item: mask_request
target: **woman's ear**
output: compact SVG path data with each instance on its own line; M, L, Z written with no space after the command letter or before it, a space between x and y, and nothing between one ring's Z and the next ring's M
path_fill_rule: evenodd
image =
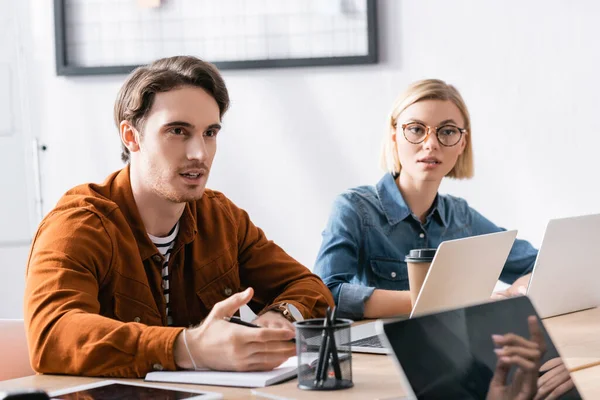
M397 144L397 127L396 123L393 119L389 122L391 123L390 128L392 132L391 139L393 143Z
M132 153L139 151L140 147L140 142L139 144L140 137L138 132L134 126L132 125L130 121L125 120L120 123L120 137L123 144L128 150Z
M459 154L460 156L464 151L464 150L466 147L467 142L468 138L467 139L468 131L466 134L465 133L461 139L460 144L459 144L461 148Z

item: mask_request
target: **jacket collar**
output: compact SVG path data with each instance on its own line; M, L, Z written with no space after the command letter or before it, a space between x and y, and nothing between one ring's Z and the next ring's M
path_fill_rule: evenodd
M139 248L141 258L144 260L156 254L159 254L158 250L149 237L142 220L132 192L130 177L130 166L128 165L117 173L110 185L110 196L114 202L118 205L120 210L127 221L133 233ZM179 232L176 241L185 244L191 243L197 234L196 215L197 211L194 203L186 203L184 211L179 221Z
M390 225L394 225L407 218L412 215L412 212L406 203L401 193L396 184L394 176L388 172L377 184L376 190L384 213ZM444 226L447 227L446 208L443 199L437 194L430 212L428 218L432 215L436 215Z

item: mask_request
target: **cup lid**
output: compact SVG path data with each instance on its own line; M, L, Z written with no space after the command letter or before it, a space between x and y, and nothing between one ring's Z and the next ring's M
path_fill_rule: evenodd
M414 249L410 250L408 255L406 257L405 261L422 261L420 262L427 261L432 261L436 253L437 249L433 248L426 248L424 249Z

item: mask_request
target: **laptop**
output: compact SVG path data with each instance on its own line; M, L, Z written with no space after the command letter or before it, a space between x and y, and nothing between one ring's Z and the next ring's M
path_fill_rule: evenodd
M489 300L501 272L503 268L517 234L517 230L511 230L442 242L438 248L410 315L404 317L411 318L426 313L435 312L451 308L461 307ZM382 345L378 337L374 321L351 327L351 349L355 352L378 354L386 354L390 351Z
M526 293L532 300L541 318L549 317L599 306L600 302L600 214L549 220Z
M524 296L518 297L420 316L412 319L391 321L378 321L377 328L382 340L392 353L400 373L402 385L408 399L483 399L487 397L492 377L501 377L501 371L496 370L498 359L494 351L495 346L491 338L493 334L501 335L513 333L529 340L531 336L527 319L532 315L536 317L546 345L546 350L541 359L538 380L546 373L553 374L564 367L561 357L540 320L530 300ZM575 386L559 399L582 399ZM517 369L512 366L505 378L510 385ZM561 384L571 377L565 376L565 381L558 380Z

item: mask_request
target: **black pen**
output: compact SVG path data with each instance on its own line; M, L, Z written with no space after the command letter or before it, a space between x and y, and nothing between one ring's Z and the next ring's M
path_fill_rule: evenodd
M262 327L255 324L241 320L240 318L236 316L231 316L233 317L225 317L223 318L225 321L248 327L255 328L260 328ZM296 342L296 338L292 338L290 341L294 343Z
M330 342L332 343L331 348L332 365L334 370L335 377L337 380L341 380L342 376L339 357L338 358L337 345L335 341L334 327L336 323L336 319L337 307L334 306L333 310L331 314L331 330L328 332L330 336Z
M223 319L228 322L234 323L240 325L253 328L259 328L261 327L257 325L252 323L241 320L239 317L233 316L231 317L224 317Z
M324 382L323 377L323 371L325 364L325 357L329 357L325 355L328 345L329 341L329 337L327 333L328 322L330 317L330 308L328 307L326 312L326 316L323 322L323 329L321 333L321 345L319 351L317 369L315 374L314 387L322 387ZM326 378L326 371L325 373L325 380Z

